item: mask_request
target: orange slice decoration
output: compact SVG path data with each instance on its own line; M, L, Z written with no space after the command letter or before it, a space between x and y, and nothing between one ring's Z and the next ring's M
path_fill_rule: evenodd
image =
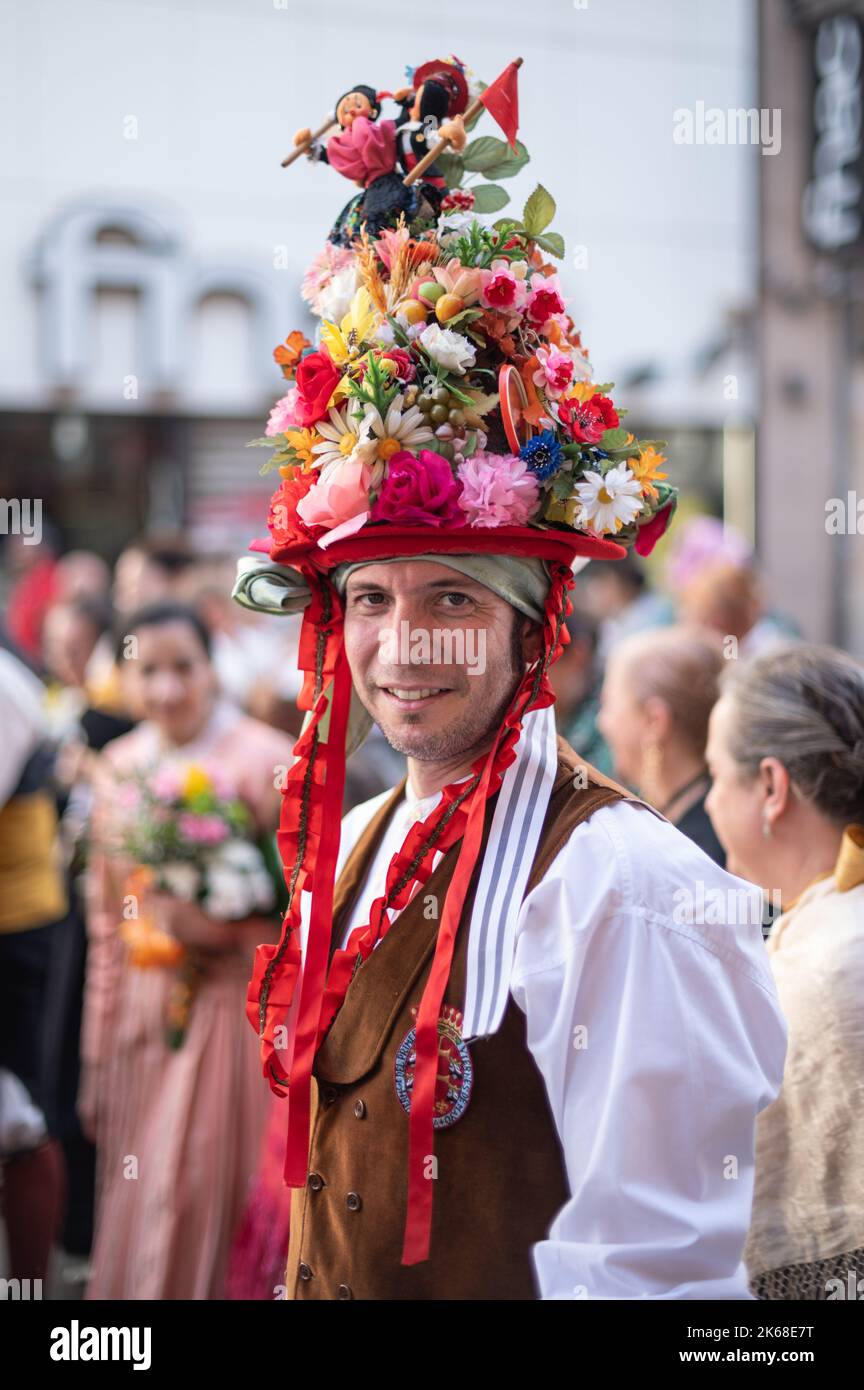
M521 447L533 434L533 428L530 423L524 419L523 412L528 403L528 397L520 375L512 364L505 364L500 368L498 386L502 420L507 440L514 454L518 454Z

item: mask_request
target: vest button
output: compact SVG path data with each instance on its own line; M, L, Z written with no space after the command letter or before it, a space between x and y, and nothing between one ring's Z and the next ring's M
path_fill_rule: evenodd
M353 1299L353 1293L349 1286L345 1284L339 1284L337 1292L337 1298L340 1300L348 1300Z
M366 1103L361 1099L355 1100L354 1109L354 1114L357 1119L363 1119L366 1115Z
M362 1198L355 1192L350 1192L346 1198L346 1202L347 1206L350 1211L359 1211L362 1206Z
M314 1191L320 1191L324 1185L324 1180L320 1174L314 1172L309 1174L308 1181L309 1188Z
M308 1281L313 1277L313 1273L310 1267L305 1263L300 1263L298 1273L301 1280Z

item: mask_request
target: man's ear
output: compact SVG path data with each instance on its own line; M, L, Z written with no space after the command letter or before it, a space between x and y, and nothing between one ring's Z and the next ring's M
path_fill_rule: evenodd
M532 664L541 656L543 649L543 629L541 624L520 614L522 625L522 649L524 658L527 664Z

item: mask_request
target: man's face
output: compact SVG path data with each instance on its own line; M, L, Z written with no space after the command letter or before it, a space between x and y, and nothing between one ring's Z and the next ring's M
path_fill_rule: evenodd
M523 623L515 609L483 585L438 562L407 560L396 563L369 563L349 576L345 597L345 643L355 688L366 709L395 750L416 760L438 762L483 748L500 724L524 672L526 662L539 654L539 625L523 640Z

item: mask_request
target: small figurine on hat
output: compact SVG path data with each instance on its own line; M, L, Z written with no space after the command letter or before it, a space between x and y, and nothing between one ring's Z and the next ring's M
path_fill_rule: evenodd
M467 101L467 85L457 67L450 78L440 70L453 65L430 63L416 72L430 75L421 82L419 90L399 93L404 109L399 121L379 120L382 100L392 94L358 83L338 99L334 111L340 130L322 143L307 127L296 132L294 139L295 148L307 152L309 159L327 162L363 190L344 207L327 238L337 245L350 246L357 240L364 222L369 235L376 236L386 228L395 226L401 213L410 222L419 216L435 222L447 184L435 168L422 181L407 187L402 178L427 152L429 135L446 136L457 150L463 148L467 137L460 120L438 123L446 111L460 112Z

